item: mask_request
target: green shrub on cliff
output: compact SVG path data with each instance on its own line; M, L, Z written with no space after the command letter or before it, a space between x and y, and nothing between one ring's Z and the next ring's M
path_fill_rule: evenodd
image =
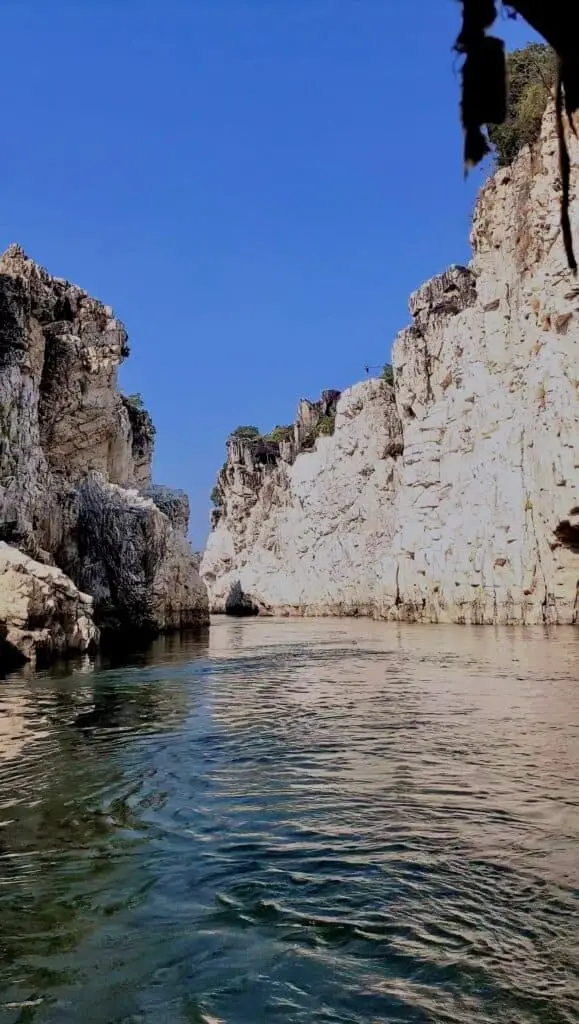
M278 444L292 440L294 436L294 429L293 424L289 425L277 425L269 434L265 435L264 440L269 443Z
M533 43L521 49L511 52L507 57L508 73L508 97L507 118L503 124L489 126L489 138L495 147L497 165L509 166L524 146L533 143L538 139L545 110L556 80L556 56L553 50L544 44Z
M333 415L326 415L322 417L318 424L315 432L317 436L330 436L334 434L335 426L335 414Z
M395 385L394 384L394 373L393 369L392 364L386 363L383 368L381 379L391 386Z
M231 437L247 440L257 440L260 436L260 432L257 427L249 425L240 425L232 432Z
M143 397L140 393L134 393L126 396L126 402L131 405L135 409L141 411L145 409Z
M214 506L220 507L222 503L222 496L220 488L216 484L211 491L210 499Z
M145 407L142 395L139 393L134 393L127 396L121 396L126 409L128 413L133 433L133 441L138 447L143 445L152 444L156 434L156 429L149 413Z

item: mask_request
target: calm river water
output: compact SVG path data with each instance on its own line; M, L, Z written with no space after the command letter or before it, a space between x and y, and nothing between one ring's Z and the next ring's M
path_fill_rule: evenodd
M164 642L126 664L11 677L0 683L0 1022L255 1024L259 1022L437 1022L473 1024L566 1024L579 1021L579 633L570 628L557 631L409 626L351 621L219 621L204 639Z

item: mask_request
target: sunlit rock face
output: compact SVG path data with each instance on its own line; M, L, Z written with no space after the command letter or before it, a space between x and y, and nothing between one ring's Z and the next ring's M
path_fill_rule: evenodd
M20 246L12 245L0 259L0 539L42 564L59 566L82 591L98 575L82 517L86 511L86 494L99 495L104 539L99 555L102 575L109 578L105 605L100 585L93 590L95 619L119 623L133 620L135 588L139 588L148 626L155 631L208 620L207 596L186 538L189 504L175 493L150 484L154 434L153 423L137 396L127 398L120 393L117 382L118 366L128 353L127 333L112 310L73 284L53 277L26 256ZM144 539L154 532L157 542L154 560L143 551ZM143 524L143 538L127 528L138 521ZM142 554L143 560L135 577L135 563ZM100 490L89 481L101 480ZM143 505L136 501L144 490Z
M547 113L537 148L523 151L511 168L498 170L482 190L474 216L472 234L473 257L469 267L454 266L424 285L410 298L411 325L399 334L393 348L395 386L371 379L344 392L338 400L334 435L318 437L311 451L293 447L257 464L250 446L231 446L220 479L222 495L201 567L214 611L224 611L232 591L260 612L315 614L366 614L384 618L483 623L576 623L579 618L579 285L568 269L560 233L556 132L552 112ZM575 237L579 238L579 200L574 196L570 214ZM579 140L570 137L573 166L579 165Z
M72 652L83 653L96 646L100 634L93 621L93 601L91 597L79 591L68 577L56 567L37 562L11 546L0 541L0 665L13 667L21 660L35 664L43 659Z

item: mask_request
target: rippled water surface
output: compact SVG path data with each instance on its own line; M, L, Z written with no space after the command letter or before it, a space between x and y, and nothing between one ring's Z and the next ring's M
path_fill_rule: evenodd
M205 638L161 644L128 665L10 677L0 683L0 1022L197 1022L235 1024L262 1022L542 1022L579 1022L579 634L570 628L554 632L406 626L340 621L220 621Z

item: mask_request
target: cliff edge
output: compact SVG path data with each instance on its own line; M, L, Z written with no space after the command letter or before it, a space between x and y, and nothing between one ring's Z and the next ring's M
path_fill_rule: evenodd
M150 417L136 398L122 396L117 385L118 365L128 354L126 330L110 309L69 282L53 278L14 244L0 258L0 540L28 557L28 578L41 581L47 596L53 580L64 586L59 574L43 572L33 565L58 567L81 592L78 602L83 619L82 630L63 626L55 649L66 650L65 637L74 635L76 647L95 642L97 632L83 623L93 607L95 624L104 629L161 631L176 629L208 621L207 595L186 537L188 505L177 499L181 514L177 525L168 511L167 489L155 489L151 483L154 430ZM0 620L8 636L17 634ZM38 642L51 648L45 635ZM94 601L83 601L85 593Z
M420 288L410 299L411 324L397 336L393 350L394 386L372 379L346 390L338 399L333 436L318 436L311 451L295 449L257 465L251 442L229 446L227 463L219 479L220 501L201 566L213 609L293 614L361 614L392 619L486 623L578 623L579 614L579 284L568 270L559 229L557 143L553 114L548 111L537 146L523 151L511 167L498 170L481 191L472 227L473 260L468 267L454 266ZM572 231L579 236L579 204L576 194L571 204ZM579 140L569 139L574 168L579 165Z

